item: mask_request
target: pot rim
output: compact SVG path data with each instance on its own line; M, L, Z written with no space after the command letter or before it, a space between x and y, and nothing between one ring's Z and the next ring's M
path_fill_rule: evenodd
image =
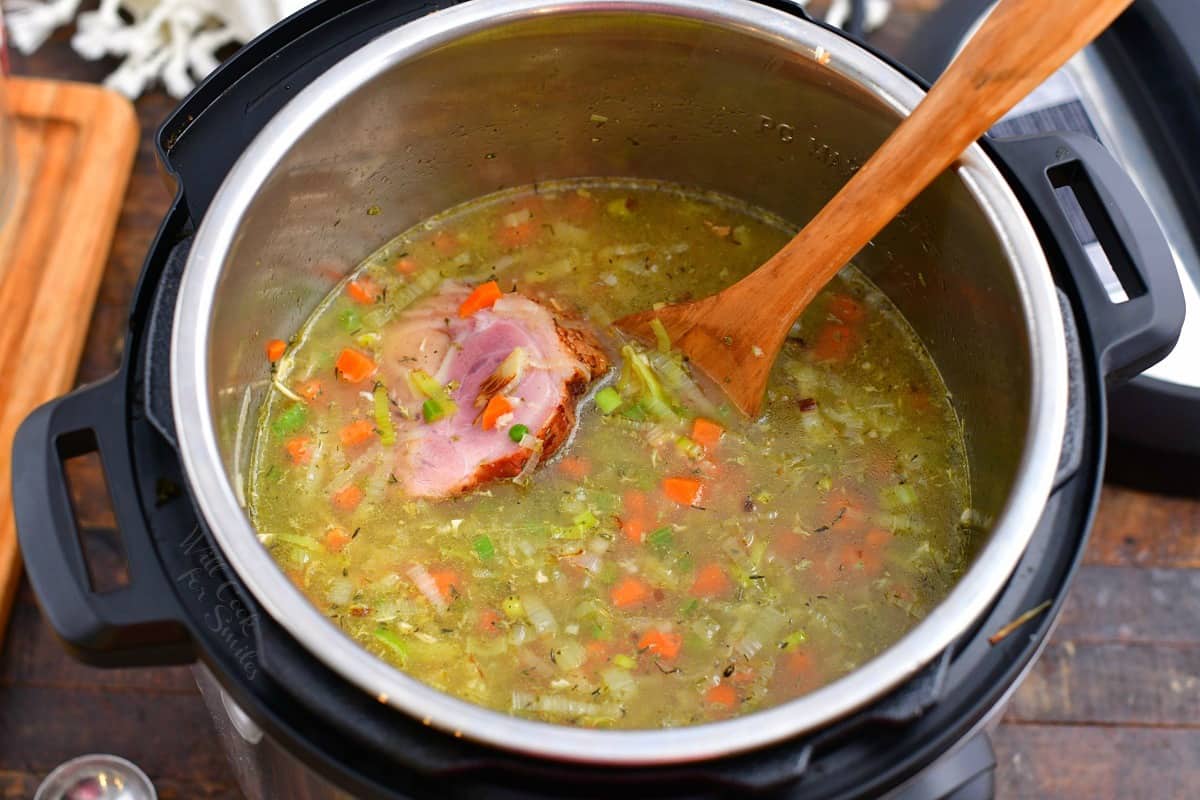
M503 749L553 759L612 765L661 765L721 757L775 743L824 726L882 697L939 655L985 611L1016 568L1051 492L1066 425L1067 363L1065 336L1053 280L1033 227L1002 174L978 144L971 145L954 169L987 217L1012 267L1029 332L1031 365L1030 414L1016 479L988 540L958 584L926 618L878 656L831 684L784 704L722 722L655 730L593 730L521 719L446 695L380 660L344 635L289 581L258 540L225 472L213 424L177 425L179 453L196 504L229 565L267 614L332 671L375 698L437 729ZM346 96L394 66L471 33L526 18L575 13L651 13L699 20L786 45L859 85L901 115L909 114L925 94L920 87L869 51L816 24L750 0L473 0L402 25L361 47L307 86L265 125L225 178L196 234L179 290L171 346L172 409L176 420L213 420L207 364L213 301L223 265L245 212L271 171L309 128Z

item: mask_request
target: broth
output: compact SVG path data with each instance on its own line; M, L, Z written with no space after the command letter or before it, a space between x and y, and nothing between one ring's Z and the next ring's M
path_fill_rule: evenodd
M978 542L960 518L969 506L967 468L960 426L937 370L900 314L868 280L850 266L809 306L775 364L761 418L745 421L715 393L701 394L678 353L620 342L610 321L652 303L693 298L717 291L763 262L786 242L792 230L776 218L722 196L642 181L576 181L528 187L479 199L416 226L383 247L336 287L289 344L274 343L274 384L258 426L246 497L252 519L273 557L314 604L358 644L435 688L502 712L559 723L622 728L654 728L706 722L779 704L841 677L893 644L949 593ZM349 382L338 355L350 348L381 362L393 324L450 280L474 286L493 279L594 328L615 367L581 400L573 440L532 472L442 500L411 497L396 467L394 425L428 425L386 383ZM519 439L521 425L499 424L495 434ZM451 383L444 399L464 404Z

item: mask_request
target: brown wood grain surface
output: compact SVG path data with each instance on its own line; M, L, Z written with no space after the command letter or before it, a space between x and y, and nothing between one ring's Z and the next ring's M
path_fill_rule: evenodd
M1105 490L1094 535L1052 643L1015 698L993 739L999 761L999 796L1004 799L1189 800L1200 796L1200 539L1200 502L1110 485ZM148 771L166 800L240 797L187 668L99 671L76 664L64 654L40 616L27 583L18 593L9 635L0 656L0 798L30 798L40 779L61 760L89 751L114 752L134 759ZM114 370L118 363L128 305L144 254L170 199L155 168L150 133L174 104L165 94L151 93L136 102L143 135L90 326L78 382L92 381ZM69 50L62 32L36 56L14 59L17 73L98 81L114 64L85 62ZM904 38L939 0L901 0L883 43L885 48ZM102 505L95 502L94 523L103 522Z
M87 331L87 316L99 285L138 139L137 120L127 99L92 84L17 78L6 86L17 162L17 186L8 223L0 233L0 308L6 310L0 322L0 361L11 366L0 374L0 442L11 442L22 419L38 405L72 387ZM11 602L16 592L20 564L10 504L10 458L0 458L0 641L4 635ZM37 354L37 370L19 369L32 353ZM62 236L62 220L71 220L72 236Z

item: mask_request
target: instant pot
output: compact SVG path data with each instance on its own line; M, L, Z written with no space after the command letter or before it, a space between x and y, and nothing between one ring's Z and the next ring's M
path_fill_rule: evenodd
M660 731L592 731L519 720L445 696L355 647L290 585L257 541L239 501L248 431L271 384L261 343L288 336L329 289L328 272L347 272L381 242L436 211L498 188L572 176L643 176L723 191L802 224L856 171L922 94L917 78L785 2L691 0L560 2L481 0L449 6L370 1L313 4L245 47L186 99L159 132L159 158L178 188L136 288L121 372L34 411L18 433L14 457L16 516L28 573L50 622L74 656L99 667L191 663L243 787L250 797L593 796L624 790L640 796L990 797L994 762L985 732L1048 637L1092 523L1104 458L1105 388L1137 374L1169 352L1182 326L1183 301L1167 245L1133 183L1097 143L1074 134L978 143L855 259L904 313L940 367L964 423L974 510L963 522L986 528L978 553L951 595L894 646L839 681L781 706L722 723ZM93 591L75 524L62 462L94 451L103 463L128 564L129 584L110 593ZM1070 226L1064 194L1085 213L1129 298L1114 304Z

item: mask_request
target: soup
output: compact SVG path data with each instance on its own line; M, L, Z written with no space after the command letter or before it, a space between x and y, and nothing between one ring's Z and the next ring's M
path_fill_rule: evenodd
M386 244L336 287L291 340L266 342L275 387L262 409L247 488L248 509L264 544L298 587L357 644L439 690L503 712L556 723L619 728L656 728L708 722L777 705L845 675L898 640L950 591L978 542L962 520L970 499L961 430L938 372L902 317L870 282L850 266L808 307L774 367L761 417L748 421L696 380L664 334L653 347L621 340L611 322L654 303L711 294L753 269L786 243L792 229L774 217L721 196L647 182L585 181L542 185L484 197L424 222Z

